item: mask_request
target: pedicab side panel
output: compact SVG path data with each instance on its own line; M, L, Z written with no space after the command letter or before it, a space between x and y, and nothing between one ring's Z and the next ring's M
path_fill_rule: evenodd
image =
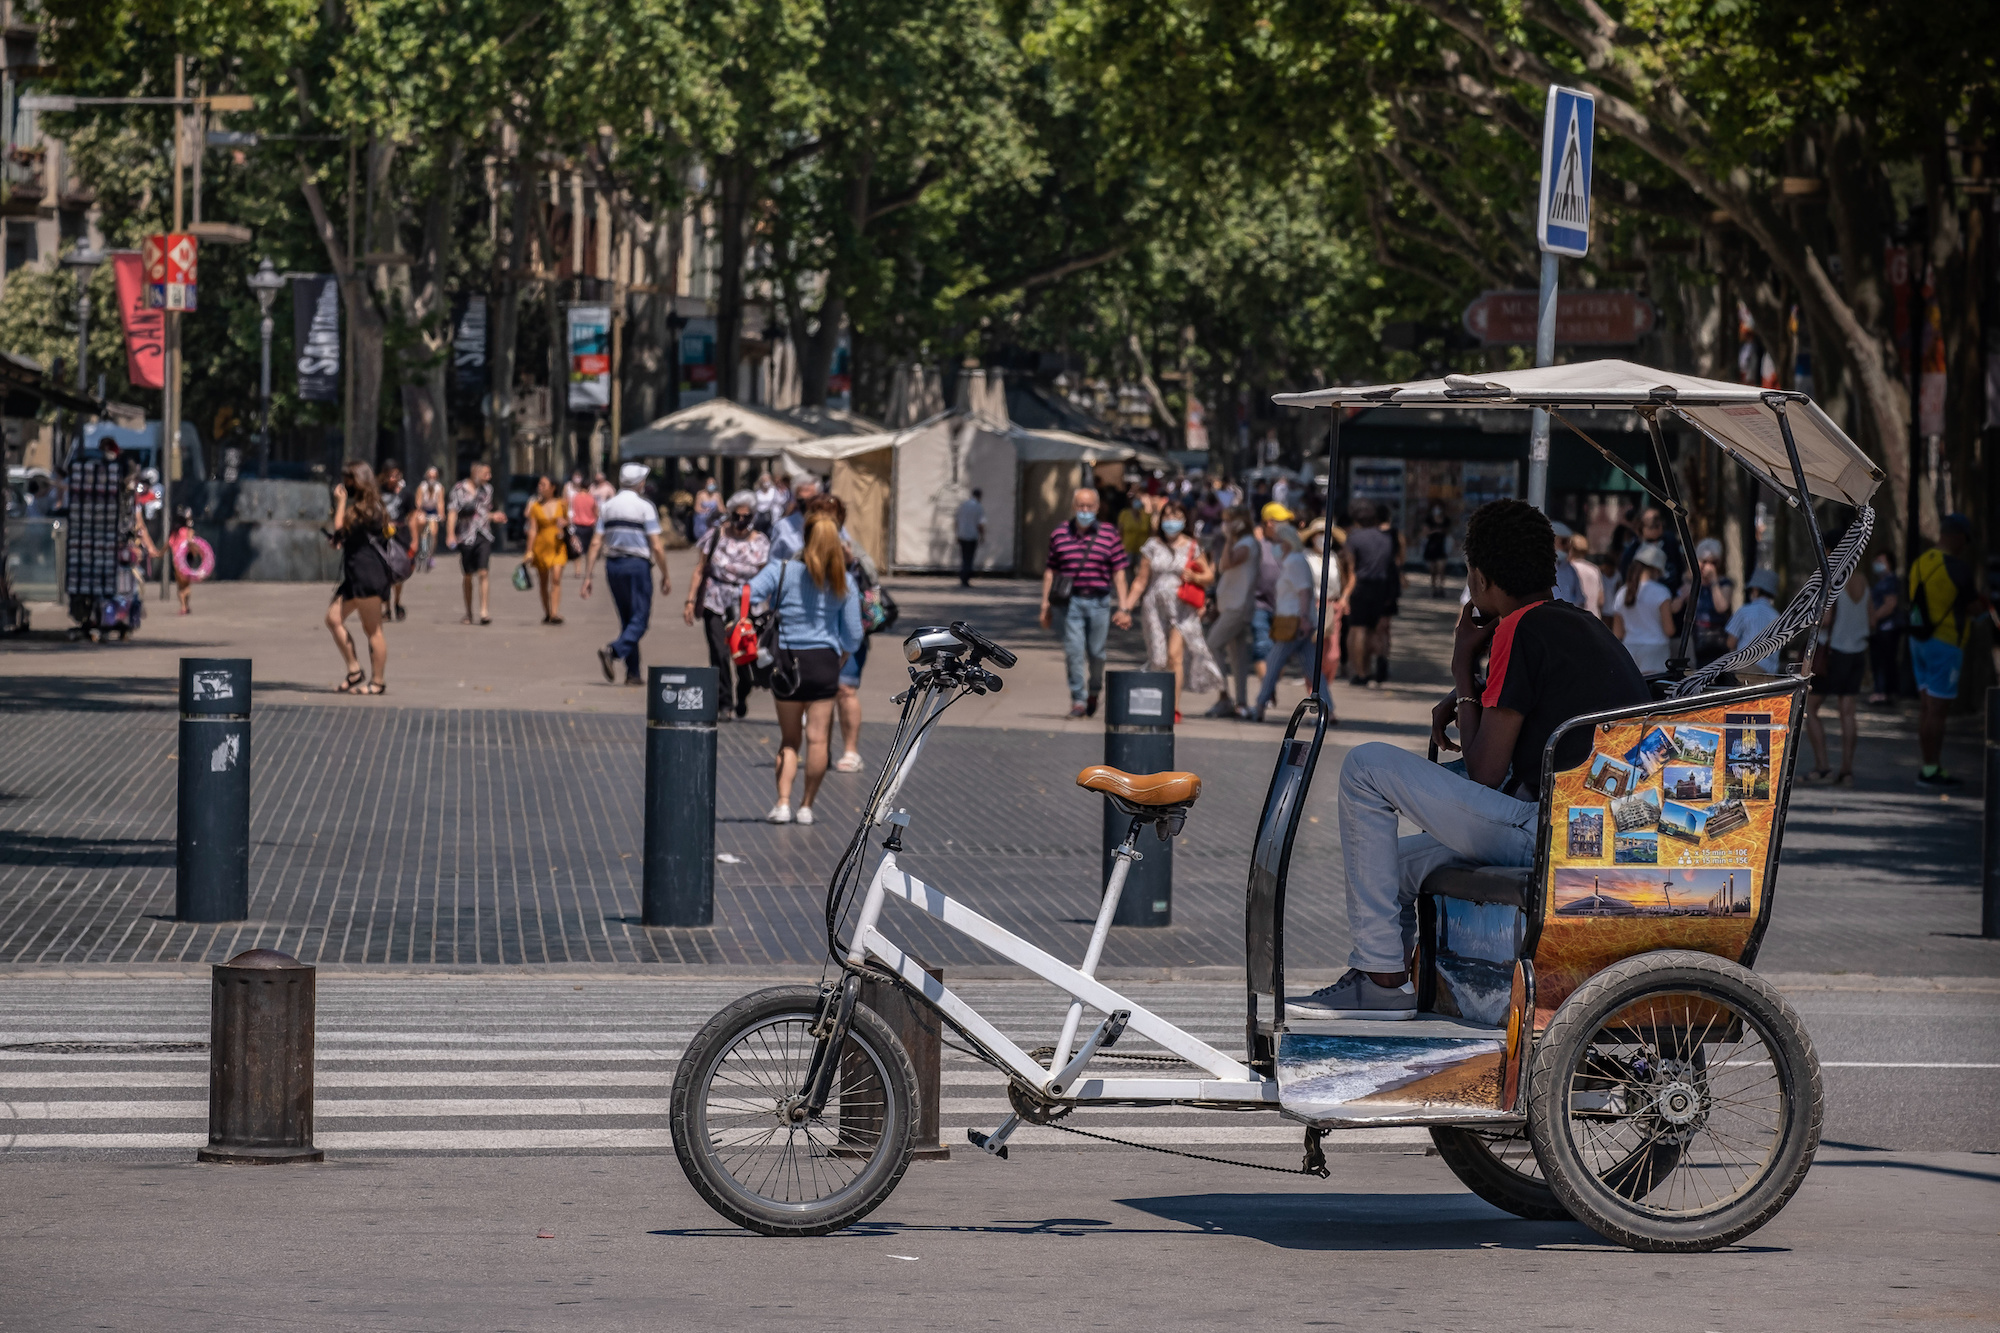
M1284 1023L1283 935L1285 894L1290 858L1304 804L1325 738L1326 720L1316 698L1309 694L1295 709L1281 744L1257 830L1246 894L1247 1064L1259 1073L1272 1077L1276 1064L1276 1039L1267 1027ZM1266 1019L1259 1012L1259 994L1274 996L1275 1012ZM1313 720L1310 734L1299 734L1308 716Z
M1660 949L1690 949L1748 963L1767 925L1806 680L1786 677L1671 702L1579 718L1552 737L1585 725L1593 730L1593 751L1579 768L1546 774L1544 783L1539 920L1532 924L1535 1026L1539 1031L1568 996L1590 976L1625 957Z

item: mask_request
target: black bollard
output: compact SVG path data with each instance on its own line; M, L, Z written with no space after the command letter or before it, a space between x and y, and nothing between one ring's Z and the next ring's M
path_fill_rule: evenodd
M254 948L212 968L211 1066L208 1146L197 1153L199 1162L261 1164L323 1161L324 1153L313 1145L315 969L279 951Z
M714 923L714 837L717 752L717 670L707 667L654 667L649 670L648 690L642 923L647 926L704 927Z
M1985 727L1981 934L1984 938L2000 938L2000 687L1990 687L1986 694Z
M248 859L251 741L251 660L182 658L180 662L180 709L177 802L176 919L189 922L240 921L248 916Z
M1138 775L1174 770L1174 674L1164 672L1112 671L1105 676L1105 764ZM1142 833L1138 848L1142 858L1131 866L1113 921L1114 925L1162 927L1171 923L1172 843ZM1117 811L1108 798L1103 801L1102 881L1108 881L1115 851L1127 834L1131 818Z

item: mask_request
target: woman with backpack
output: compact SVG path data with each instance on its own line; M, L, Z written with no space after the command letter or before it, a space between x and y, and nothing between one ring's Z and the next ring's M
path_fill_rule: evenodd
M863 633L858 581L850 576L837 522L827 513L808 514L804 547L798 558L770 563L749 583L751 599L771 603L775 620L766 641L773 651L770 683L781 728L781 748L776 768L777 802L766 816L772 823L814 824L812 805L828 767L830 733L842 665L862 645ZM804 789L795 813L789 796L799 770L802 735L805 742Z
M741 719L747 712L749 695L754 683L751 663L735 664L730 641L732 627L747 615L742 594L747 585L769 561L769 538L753 529L757 498L750 490L739 490L729 497L722 520L710 526L695 546L697 563L689 595L683 609L684 624L693 625L698 612L703 622L710 660L718 675L718 717Z
M370 464L357 460L347 462L333 491L335 506L331 536L342 551L343 576L324 619L348 670L344 681L335 687L335 692L374 695L386 693L387 644L382 629L384 600L395 582L388 558L387 517ZM355 647L345 623L349 616L358 614L369 645L373 679L366 682Z

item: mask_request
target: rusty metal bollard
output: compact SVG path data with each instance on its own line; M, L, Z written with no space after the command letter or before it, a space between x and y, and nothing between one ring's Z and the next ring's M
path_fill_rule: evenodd
M208 1146L198 1152L198 1161L241 1164L324 1161L324 1153L313 1145L313 1073L316 988L316 969L278 951L254 948L212 968L211 1068Z
M941 1044L942 1020L930 1009L912 1002L902 990L891 984L864 979L858 1000L877 1012L898 1036L909 1054L917 1076L919 1104L915 1161L942 1161L950 1159L950 1147L940 1144ZM943 981L942 967L919 964L935 980Z

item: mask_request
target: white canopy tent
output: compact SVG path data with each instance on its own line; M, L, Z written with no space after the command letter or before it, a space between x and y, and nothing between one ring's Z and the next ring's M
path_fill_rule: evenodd
M1137 462L1146 467L1172 467L1165 458L1128 445L1057 431L998 426L981 414L955 409L903 430L796 442L781 447L788 466L831 476L831 490L848 504L850 531L886 566L900 572L956 572L958 565L955 513L973 489L981 489L987 535L977 554L974 567L988 573L1038 572L1049 531L1066 516L1071 493L1099 462Z
M678 410L620 438L619 445L621 459L689 457L780 459L788 446L819 439L880 431L877 424L848 412L823 408L779 410L736 403L719 397Z
M1852 506L1864 505L1884 475L1807 395L1679 375L1614 359L1558 366L1388 385L1349 387L1273 395L1277 404L1296 407L1349 406L1414 406L1476 409L1496 406L1543 407L1554 413L1623 407L1648 415L1663 411L1684 420L1781 495L1794 491L1794 480L1776 407L1783 405L1810 493Z

